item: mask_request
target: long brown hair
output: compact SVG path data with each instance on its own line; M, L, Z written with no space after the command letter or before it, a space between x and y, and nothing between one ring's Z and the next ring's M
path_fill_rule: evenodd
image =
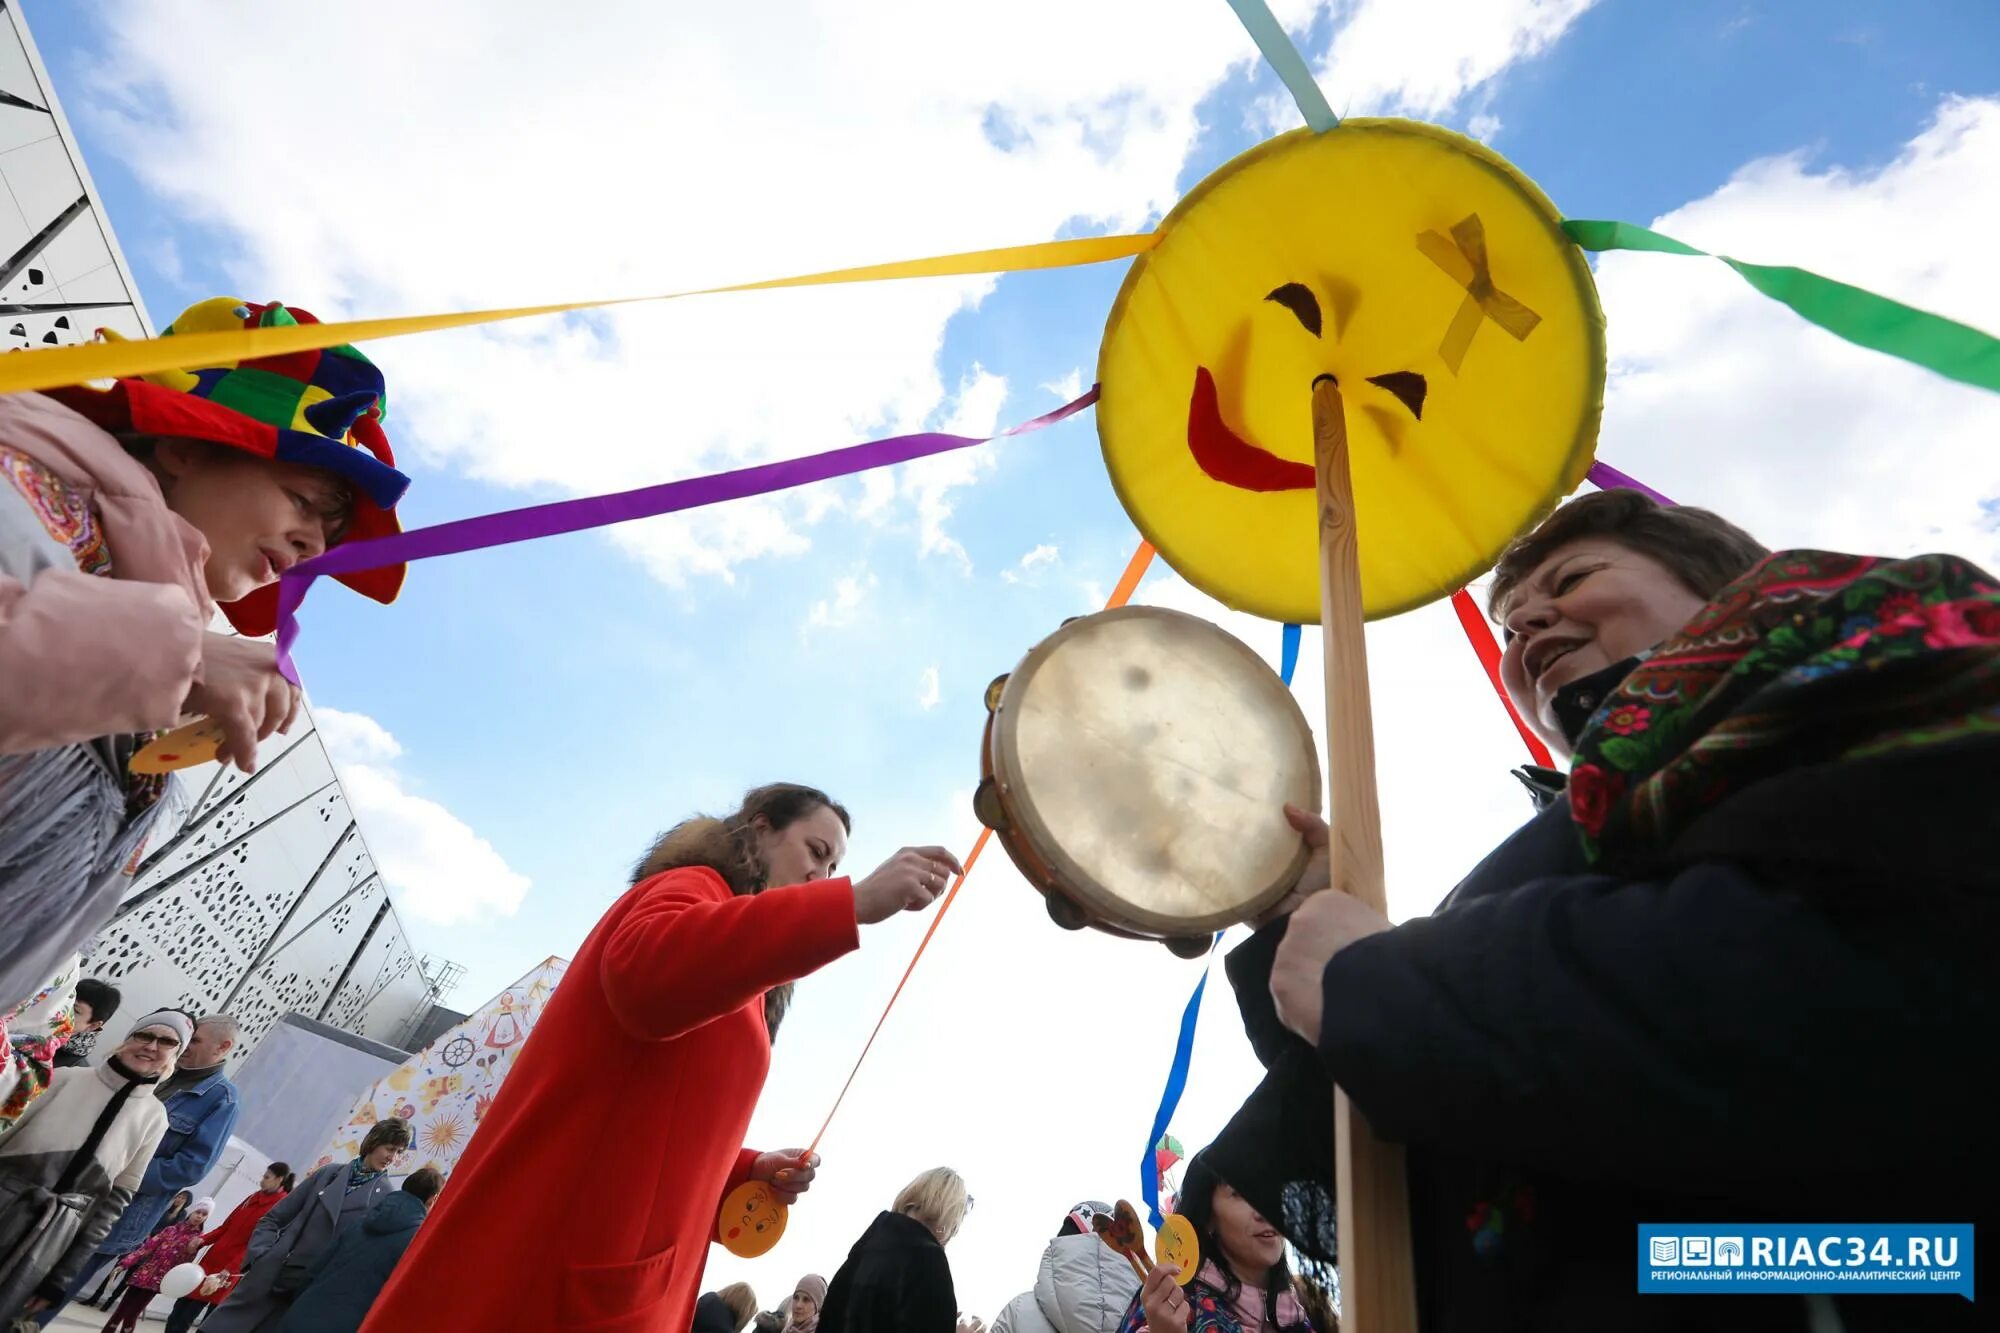
M662 834L633 868L631 882L634 886L670 869L702 865L717 872L737 895L757 894L767 887L768 871L758 849L758 820L775 833L823 808L832 810L850 834L853 828L849 812L822 790L800 784L772 783L749 790L735 813L722 817L696 815L675 825ZM773 1040L791 1001L794 984L787 982L765 993L765 1016L769 1033Z

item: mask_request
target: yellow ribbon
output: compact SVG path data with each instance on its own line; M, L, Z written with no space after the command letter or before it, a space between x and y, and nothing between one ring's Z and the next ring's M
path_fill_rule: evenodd
M264 328L28 350L0 356L0 393L25 392L114 378L129 378L174 369L194 369L404 335L643 302L732 292L897 279L1009 272L1092 264L1138 255L1157 244L1157 233L1062 240L908 260L668 294L475 311Z
M1453 375L1458 374L1474 334L1482 321L1489 318L1519 341L1525 339L1540 322L1541 316L1496 286L1492 279L1483 224L1475 212L1453 226L1449 239L1435 231L1422 232L1415 241L1420 251L1467 291L1440 345L1439 355Z

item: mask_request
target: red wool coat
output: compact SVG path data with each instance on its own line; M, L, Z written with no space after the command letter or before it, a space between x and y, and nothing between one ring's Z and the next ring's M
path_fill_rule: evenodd
M578 1333L683 1333L689 1329L721 1200L749 1174L755 1152L741 1145L768 1070L770 1049L762 1011L765 991L808 974L859 946L852 887L842 878L736 897L713 870L683 867L652 877L620 897L586 940L519 1054L434 1209L371 1311L362 1333L419 1333L463 1329L557 1329Z
M197 1294L193 1298L208 1304L219 1304L233 1289L243 1270L248 1246L257 1223L287 1195L283 1189L267 1193L260 1190L240 1202L221 1226L203 1236L201 1241L209 1247L199 1258L205 1274L226 1273L234 1275L215 1292L206 1296Z

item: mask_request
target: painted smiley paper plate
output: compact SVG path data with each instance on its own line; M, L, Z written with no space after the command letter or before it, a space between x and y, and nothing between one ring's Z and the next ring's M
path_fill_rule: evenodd
M133 774L156 775L169 773L215 760L224 737L222 727L211 719L203 718L160 735L134 754L128 765Z
M725 1200L718 1215L716 1240L735 1256L746 1258L761 1257L775 1247L787 1229L789 1209L777 1197L765 1181L749 1181L733 1190Z
M1482 144L1435 126L1400 120L1349 119L1322 135L1299 129L1247 151L1198 185L1160 224L1158 245L1134 261L1112 310L1100 351L1098 424L1104 459L1119 497L1139 529L1182 576L1226 605L1275 620L1315 624L1320 616L1310 384L1321 374L1337 377L1346 410L1366 615L1379 619L1449 594L1489 568L1507 543L1580 483L1595 451L1605 375L1604 323L1589 268L1550 201L1524 176Z
M1155 1254L1160 1265L1172 1264L1178 1268L1177 1285L1185 1287L1193 1281L1199 1271L1201 1260L1199 1240L1194 1227L1189 1219L1179 1214L1166 1215L1155 1237Z

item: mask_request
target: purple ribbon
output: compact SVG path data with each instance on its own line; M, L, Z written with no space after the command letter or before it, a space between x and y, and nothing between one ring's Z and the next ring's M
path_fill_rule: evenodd
M931 432L882 439L812 455L611 494L567 500L449 522L381 538L341 545L285 571L280 580L276 640L278 669L296 685L299 679L290 653L300 631L295 614L315 579L585 530L788 489L1033 432L1066 419L1097 401L1100 389L1094 384L1086 393L1059 408L991 436L977 437Z
M1634 490L1650 498L1659 505L1672 507L1674 502L1620 470L1601 461L1594 460L1586 476L1589 481L1602 489L1629 489Z

